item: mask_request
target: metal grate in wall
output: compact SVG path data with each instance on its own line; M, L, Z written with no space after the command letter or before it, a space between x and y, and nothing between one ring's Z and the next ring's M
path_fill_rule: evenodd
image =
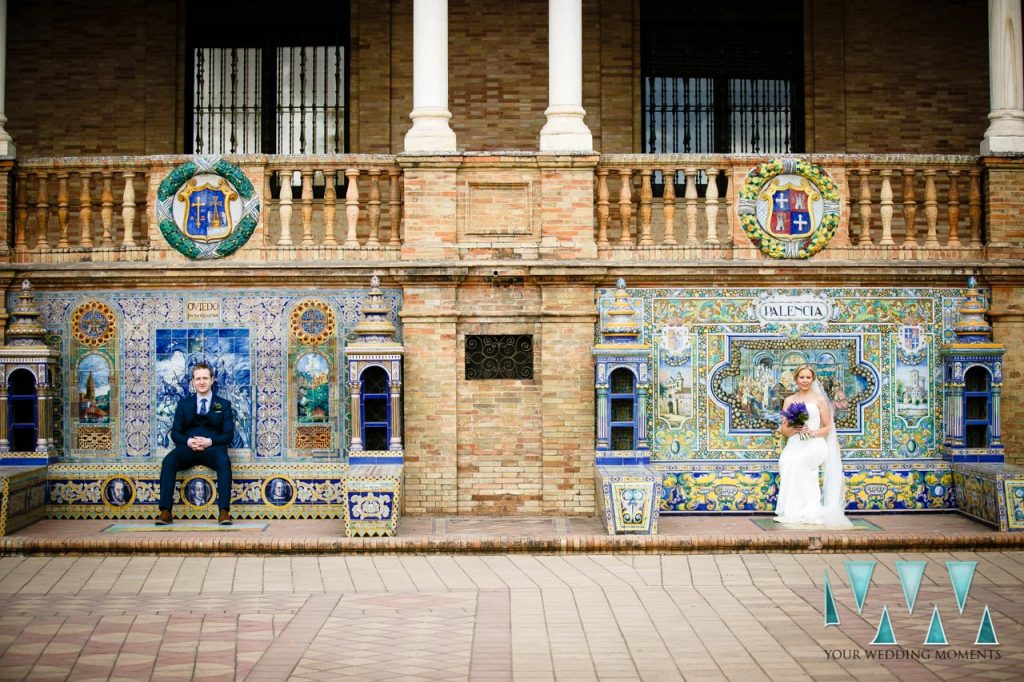
M533 379L533 340L531 335L467 335L465 341L465 379L472 380L506 379L529 380Z

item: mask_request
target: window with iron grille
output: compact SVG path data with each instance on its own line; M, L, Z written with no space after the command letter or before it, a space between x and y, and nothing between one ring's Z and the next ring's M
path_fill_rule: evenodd
M531 335L467 335L465 339L465 378L469 380L508 379L529 380L533 379L533 341Z
M349 31L347 3L300 3L282 17L279 3L230 1L210 4L189 0L187 7L187 66L191 76L191 87L187 91L186 152L201 154L235 154L258 153L303 154L339 153L346 151L347 49Z
M692 12L681 16L667 12L664 4L645 1L641 3L641 48L643 153L734 153L773 154L803 151L803 28L801 1L780 2L768 5L746 1L694 6Z

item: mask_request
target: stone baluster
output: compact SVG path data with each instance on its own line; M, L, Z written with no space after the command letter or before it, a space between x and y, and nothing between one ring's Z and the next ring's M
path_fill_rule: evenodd
M49 221L50 207L48 193L48 174L45 172L37 172L38 187L36 207L37 227L37 234L34 249L44 252L50 249L47 236Z
M111 247L113 244L113 190L112 185L113 171L101 171L102 184L101 195L101 213L102 233L99 246L104 247Z
M651 182L651 178L653 171L650 169L644 169L640 170L641 180L640 205L639 217L640 221L640 231L639 235L638 246L649 246L653 245L653 241L651 233L651 226L653 194Z
M707 232L706 245L718 245L720 242L717 233L717 223L719 211L719 192L717 184L717 178L720 170L716 168L707 168L706 173L708 182L706 191L705 202L705 208L707 223Z
M59 171L56 175L58 181L57 210L58 222L60 234L56 249L66 249L70 248L69 233L69 200L68 183L69 173L64 171Z
M27 254L29 250L27 243L27 224L29 215L28 206L28 176L22 175L18 177L15 204L15 217L14 252L17 254Z
M675 234L675 224L674 224L676 208L675 203L676 199L675 190L675 175L676 171L673 167L662 170L664 190L663 191L663 206L664 232L663 245L668 246L677 246L677 242Z
M916 236L917 232L916 227L917 204L914 183L914 178L916 170L912 168L905 168L902 172L904 181L903 186L902 209L904 220L905 231L904 248L915 248L918 246Z
M609 215L609 192L607 179L609 172L607 168L599 167L596 172L597 176L597 218L598 224L597 247L600 249L606 249L609 245L607 231Z
M696 186L696 168L685 168L684 173L686 183L684 193L686 222L687 226L687 234L685 242L685 247L694 248L700 245L697 236L697 206L698 194Z
M302 234L300 245L305 247L314 245L313 232L313 182L314 170L306 168L301 171L302 184L301 187L301 204Z
M631 192L632 186L632 170L628 168L619 168L620 184L620 189L619 206L621 229L619 245L624 246L631 244L632 200Z
M81 187L79 200L80 208L81 233L80 244L84 249L90 249L93 247L92 226L92 202L90 182L92 173L88 171L84 171L80 173Z
M369 226L369 233L366 246L373 247L380 247L379 232L381 209L380 170L372 169L368 171L370 185L367 206L367 215Z
M893 192L891 184L891 177L892 171L888 169L884 169L879 172L882 179L880 194L880 213L882 225L882 236L878 244L884 247L895 246L895 242L892 236L892 219L894 211L893 202Z
M937 171L933 169L925 169L923 173L925 180L925 212L927 228L927 233L924 248L939 248L939 244L937 232L937 223L938 211L937 194L935 182L935 176Z
M324 212L325 231L324 238L324 245L329 246L337 246L338 242L336 232L336 212L337 194L336 190L337 172L333 170L331 171L325 171Z
M348 183L345 202L346 206L347 236L343 245L347 248L358 248L359 244L357 236L357 229L359 213L359 197L358 180L360 172L359 169L349 168L345 172Z
M278 246L285 247L290 247L293 243L291 237L291 227L293 195L291 182L292 178L292 171L287 169L279 171L280 187L279 209L280 221L280 233L278 241Z
M135 173L126 171L123 175L125 185L122 200L122 220L124 227L124 235L122 245L125 248L135 248L134 235L134 222L136 211L134 180Z
M398 247L401 245L401 238L400 231L402 216L401 189L401 171L398 169L390 169L388 172L390 182L389 199L389 211L390 231L389 246Z
M872 215L870 181L871 169L865 166L858 169L858 173L860 177L859 200L860 233L857 243L860 246L872 246L871 225L871 219Z
M983 244L981 237L981 223L982 207L980 181L981 170L977 168L972 168L969 172L969 193L968 197L969 205L970 229L970 248L981 248Z
M949 235L947 243L949 247L959 248L961 245L958 232L958 226L960 213L959 182L959 177L960 171L956 169L950 169L947 173L949 180L949 185L947 211L949 227Z
M276 211L276 207L274 203L272 188L273 180L276 173L272 170L268 169L263 176L263 195L266 199L265 210L266 222L269 222L272 212ZM269 227L266 223L262 232L263 236L263 246L265 249L272 246L272 236Z

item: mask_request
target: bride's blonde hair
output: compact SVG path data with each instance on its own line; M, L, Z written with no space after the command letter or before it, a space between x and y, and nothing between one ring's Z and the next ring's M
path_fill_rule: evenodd
M793 376L795 380L799 375L802 371L806 370L810 371L814 380L817 380L817 374L815 369L810 363L806 363L799 366L796 370Z

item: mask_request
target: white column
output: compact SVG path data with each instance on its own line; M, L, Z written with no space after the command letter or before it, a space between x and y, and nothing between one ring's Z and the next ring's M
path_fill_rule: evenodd
M990 109L990 124L981 143L981 153L1024 152L1024 68L1021 51L1021 0L989 0Z
M589 151L593 149L592 133L584 122L585 111L582 105L582 15L581 0L549 0L549 106L545 112L547 121L540 134L540 151Z
M448 45L447 0L414 0L414 37L413 111L409 114L413 124L405 137L405 152L432 151L456 151L456 137L449 124L452 115L448 109Z
M0 156L16 156L16 149L12 139L5 129L4 125L7 121L4 111L5 103L6 46L6 24L7 0L0 0Z

